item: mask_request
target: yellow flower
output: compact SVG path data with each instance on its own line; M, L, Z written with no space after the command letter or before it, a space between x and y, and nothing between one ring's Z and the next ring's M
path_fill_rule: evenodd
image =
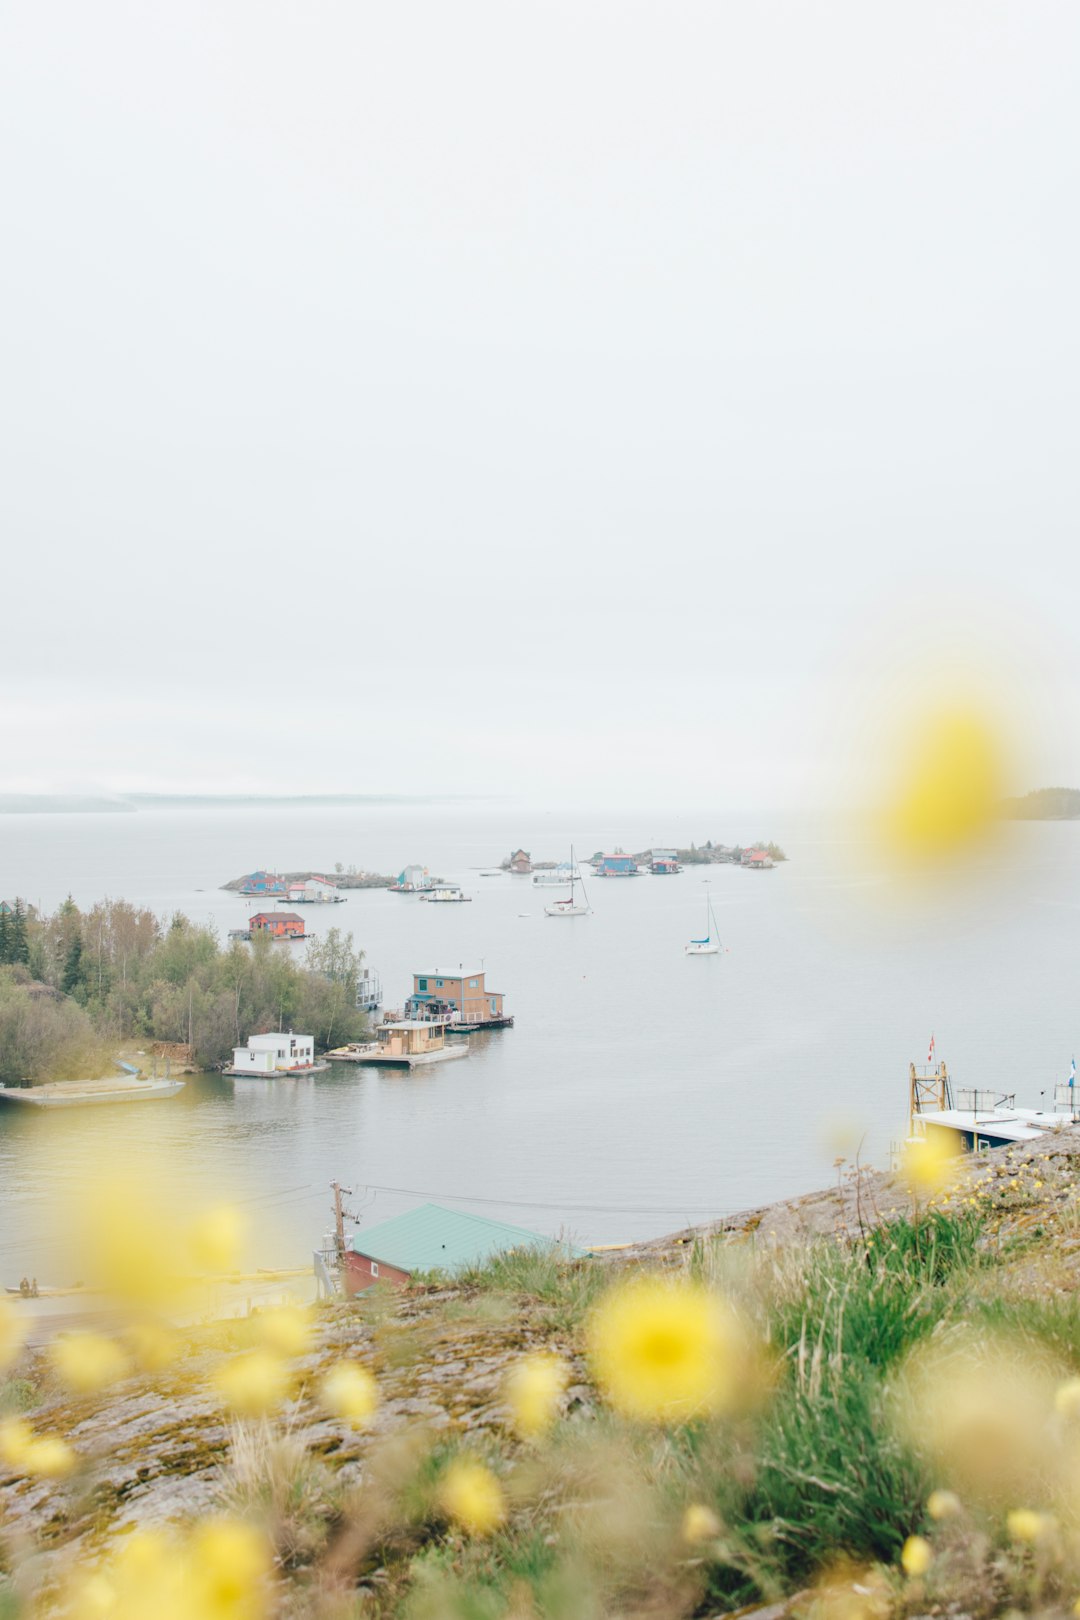
M1059 1415L1067 1419L1074 1419L1080 1416L1080 1378L1074 1377L1063 1382L1058 1388L1055 1394L1055 1408Z
M560 1358L547 1354L532 1354L518 1361L508 1375L506 1386L507 1395L513 1414L515 1427L523 1437L533 1437L547 1431L557 1416L560 1399L568 1380L568 1370Z
M322 1379L319 1386L319 1398L325 1409L334 1415L359 1426L370 1418L379 1405L379 1394L375 1377L360 1363L343 1361L336 1364Z
M908 1537L901 1552L901 1564L905 1574L913 1578L925 1575L934 1559L931 1544L921 1536L914 1535Z
M1033 1543L1041 1538L1049 1528L1050 1522L1044 1515L1030 1509L1018 1509L1008 1513L1006 1521L1008 1533L1013 1540L1026 1543Z
M885 815L885 834L897 856L922 861L953 855L988 833L998 815L1005 773L1004 742L1000 727L975 710L955 709L925 714L913 729L898 764L899 788Z
M77 1460L74 1451L64 1440L56 1436L44 1436L33 1439L23 1454L21 1466L27 1473L48 1479L64 1478L74 1470Z
M439 1501L446 1514L471 1535L485 1536L493 1532L505 1517L505 1499L501 1485L493 1473L481 1463L463 1460L454 1463L447 1469L439 1487Z
M746 1372L746 1343L736 1318L719 1298L696 1284L643 1277L613 1289L594 1310L588 1332L589 1357L597 1379L611 1404L628 1416L659 1421L674 1421L731 1410L741 1396Z
M267 1601L266 1589L271 1567L270 1549L264 1536L252 1526L237 1520L220 1518L207 1521L193 1529L186 1549L189 1577L197 1604L192 1605L192 1614L203 1620L253 1620L265 1612Z
M93 1393L122 1378L130 1371L128 1360L122 1349L115 1341L97 1333L79 1332L60 1335L50 1347L49 1357L58 1375L71 1390L80 1394Z
M930 1136L914 1137L905 1144L902 1166L902 1172L913 1190L938 1188L946 1178L959 1150L947 1141L943 1132L937 1131Z
M16 1310L6 1299L0 1298L0 1373L13 1364L21 1349L25 1336L25 1327Z
M712 1539L719 1535L722 1527L719 1519L711 1509L702 1504L692 1504L686 1508L682 1523L682 1539L689 1545L696 1545Z
M196 1220L190 1230L189 1243L192 1256L196 1263L206 1270L217 1273L226 1273L236 1270L240 1261L247 1223L243 1215L235 1207L223 1206L207 1212Z
M952 1491L940 1489L932 1492L927 1500L927 1512L932 1519L939 1521L958 1516L962 1510L962 1505L959 1497Z
M158 1372L175 1360L179 1350L179 1340L177 1334L164 1325L151 1318L130 1323L124 1335L139 1369L148 1372Z
M18 1418L10 1418L0 1423L0 1461L12 1467L20 1467L28 1447L33 1443L33 1435L31 1427L25 1420Z
M312 1333L312 1322L310 1312L296 1305L282 1305L262 1311L253 1319L257 1337L268 1349L286 1357L300 1357L311 1349Z
M237 1415L243 1417L263 1416L277 1409L287 1397L290 1387L290 1375L286 1363L278 1356L263 1350L256 1350L235 1357L217 1369L213 1381L225 1404Z

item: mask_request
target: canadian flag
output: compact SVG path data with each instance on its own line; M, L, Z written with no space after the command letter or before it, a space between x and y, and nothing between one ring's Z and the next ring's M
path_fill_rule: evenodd
M935 1039L932 1033L929 1044L928 1057L928 1065L932 1065L934 1060L935 1052Z

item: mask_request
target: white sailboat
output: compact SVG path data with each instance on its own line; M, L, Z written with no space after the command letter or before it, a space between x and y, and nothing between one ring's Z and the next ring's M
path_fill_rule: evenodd
M719 954L720 945L715 917L713 912L711 895L706 884L706 934L704 938L691 940L684 948L686 955L702 955Z
M545 914L550 917L573 917L591 914L591 908L588 903L583 881L577 873L572 847L569 878L570 891L568 896L544 907ZM579 883L582 889L582 902L578 902L576 896L576 887Z

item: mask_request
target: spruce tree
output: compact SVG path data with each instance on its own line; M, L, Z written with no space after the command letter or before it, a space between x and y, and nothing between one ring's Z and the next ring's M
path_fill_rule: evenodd
M10 935L9 958L12 963L25 964L29 956L29 945L26 908L22 900L17 897L10 921Z
M62 977L61 987L66 994L73 995L82 981L82 959L83 949L81 933L76 932L72 938L67 955Z
M6 909L0 908L0 965L8 964L10 958L10 932L9 915Z

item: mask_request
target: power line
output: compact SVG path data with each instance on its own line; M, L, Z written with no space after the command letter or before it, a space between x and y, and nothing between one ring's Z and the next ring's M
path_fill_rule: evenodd
M380 1185L361 1181L361 1185L372 1191L432 1198L448 1201L546 1210L571 1213L611 1213L674 1216L685 1215L698 1215L722 1218L738 1212L731 1210L719 1210L714 1207L681 1206L677 1207L642 1206L624 1206L566 1203L560 1204L541 1201L485 1197L474 1195L456 1195L428 1190Z

